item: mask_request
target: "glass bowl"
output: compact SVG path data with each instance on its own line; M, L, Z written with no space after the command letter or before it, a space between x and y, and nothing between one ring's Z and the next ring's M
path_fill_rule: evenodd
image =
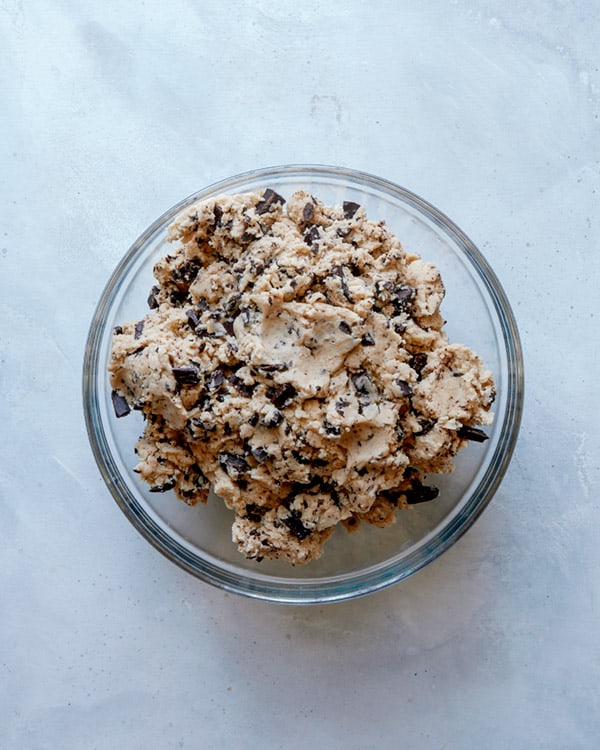
M216 183L181 201L153 223L133 245L110 277L93 317L86 347L83 375L83 399L88 432L94 455L106 484L126 516L151 544L182 569L222 589L256 598L287 603L320 603L349 599L380 590L418 571L448 549L475 521L496 491L509 463L519 430L523 393L522 357L517 327L507 299L490 266L466 235L438 210L408 190L375 176L337 167L291 165L253 171ZM188 507L171 493L153 494L133 471L136 461L134 446L143 429L142 415L134 411L125 419L115 419L107 370L113 326L147 314L146 298L153 283L152 266L170 250L165 231L175 216L193 202L222 193L257 191L269 187L288 198L296 189L306 189L328 205L352 200L365 208L369 219L384 220L406 249L439 266L446 289L442 310L449 339L473 348L493 372L496 384L495 419L485 444L471 443L456 456L454 473L434 476L441 493L436 500L397 512L397 522L384 530L365 524L353 535L339 527L325 546L323 558L295 568L282 561L244 559L231 540L232 513L213 495L205 506Z

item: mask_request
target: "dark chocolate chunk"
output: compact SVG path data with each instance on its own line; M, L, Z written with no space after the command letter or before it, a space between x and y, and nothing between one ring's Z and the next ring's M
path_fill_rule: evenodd
M335 402L335 406L337 413L343 416L345 407L347 407L348 406L350 402L344 399L339 399Z
M410 397L413 393L413 389L410 383L399 378L396 382L403 396Z
M427 354L419 352L413 355L410 362L410 366L420 375L427 363Z
M336 233L338 237L343 238L347 237L351 230L349 227L337 227L336 229Z
M320 235L319 230L317 226L313 225L304 233L303 240L308 246L312 248L315 243L320 239Z
M439 494L439 489L435 487L423 485L419 479L414 479L412 487L403 494L405 494L407 503L411 505L430 501L436 498Z
M311 531L305 527L302 521L300 513L296 510L291 510L289 516L281 520L288 528L291 534L299 540L302 541L311 534Z
M236 375L230 375L227 379L238 391L241 395L249 398L252 394L254 389L254 385L248 385L240 378Z
M396 316L409 311L416 294L416 290L412 287L406 284L402 284L394 288L391 298L391 300Z
M258 424L259 420L259 416L255 411L249 419L248 422L252 427L254 427Z
M464 439L477 442L483 442L489 439L489 436L482 430L478 428L463 425L457 432L458 436Z
M268 428L274 428L278 426L282 423L283 419L283 414L276 408L263 422L264 426Z
M135 326L134 339L139 339L141 336L143 331L144 325L144 320L143 320L136 322Z
M313 216L314 212L314 204L311 202L307 202L303 209L303 220L306 222L310 222Z
M209 390L217 390L223 384L225 377L223 372L219 367L212 372L208 382L208 386Z
M344 333L350 335L352 334L352 330L349 324L345 320L341 320L339 324L339 329Z
M260 507L254 503L249 503L245 505L246 517L250 520L254 522L260 522L262 519L262 513Z
M221 220L223 215L223 210L219 204L215 204L213 208L213 217L214 219L213 226L218 228L221 224Z
M418 436L422 436L426 434L431 431L431 429L436 425L436 420L428 419L419 419L418 421L421 429L417 434Z
M224 305L224 309L227 315L232 316L237 312L241 298L241 294L235 294L227 300Z
M229 476L243 473L249 469L248 463L243 456L225 451L220 453L219 454L219 463Z
M340 427L332 424L325 419L323 422L323 427L327 435L334 437L338 437L341 435L341 431Z
M194 310L190 309L186 310L186 314L188 323L190 327L194 332L199 325L200 321L198 316Z
M115 326L113 330L113 334L116 335L121 335L123 332L123 328L120 326Z
M375 341L371 333L367 332L362 338L360 343L364 346L373 346L375 345Z
M296 450L292 450L291 452L292 456L296 462L302 465L306 465L311 463L309 459Z
M131 410L128 403L126 399L119 394L114 390L113 390L111 394L111 398L113 406L114 411L117 418L123 417L129 414Z
M264 373L279 372L289 369L288 364L280 362L282 363L274 363L262 364L258 366L258 370Z
M289 404L297 393L296 389L289 383L285 383L283 384L269 387L266 391L266 396L279 410Z
M216 430L216 425L208 423L204 421L199 418L190 418L187 423L187 428L192 438L196 439L204 433L213 432Z
M278 203L281 204L285 203L285 199L274 191L268 188L267 188L263 194L263 198L255 207L256 212L261 215L269 211L273 205Z
M252 455L259 464L261 464L269 457L269 453L265 448L261 447L254 447L250 449Z
M339 278L343 294L347 301L351 303L355 301L350 292L348 287L343 268L340 266L336 266L332 268L332 274Z
M348 201L343 201L343 207L344 217L347 219L351 219L360 207L360 205L354 202Z
M200 381L200 372L197 367L193 366L172 367L172 372L178 385L197 385Z
M162 493L166 492L170 490L175 486L176 482L176 478L171 478L166 482L160 485L154 485L148 490L152 493Z
M351 374L350 379L354 386L359 396L370 396L373 384L365 370L361 370Z
M151 290L147 299L147 303L150 309L156 309L160 306L157 300L157 296L159 293L159 287L155 285L151 289Z

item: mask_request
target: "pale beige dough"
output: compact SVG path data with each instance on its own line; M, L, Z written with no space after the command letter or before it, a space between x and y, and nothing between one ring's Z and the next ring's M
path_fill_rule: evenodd
M423 474L452 471L454 455L470 439L483 439L482 431L468 429L492 423L490 409L495 393L492 376L475 353L463 345L448 343L439 309L445 293L438 269L405 251L383 222L370 221L356 204L328 207L307 192L297 191L288 202L269 189L262 194L221 195L187 208L168 229L174 250L154 267L157 282L148 299L152 310L142 319L115 329L110 366L111 382L116 394L144 413L146 429L137 446L139 475L156 491L172 490L189 504L205 502L210 486L235 513L232 534L242 553L253 558L272 557L299 564L321 556L323 544L339 522L353 530L361 519L382 527L394 522L396 509L435 497L436 491L422 484Z

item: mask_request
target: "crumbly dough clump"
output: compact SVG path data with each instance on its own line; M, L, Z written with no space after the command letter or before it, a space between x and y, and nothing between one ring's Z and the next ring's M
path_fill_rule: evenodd
M437 268L406 251L384 223L367 219L364 209L351 201L331 208L304 191L297 192L287 201L270 189L261 194L220 195L187 208L169 228L173 251L155 266L156 283L148 300L151 311L144 319L115 328L110 369L116 415L123 416L132 407L143 411L146 425L137 447L139 475L156 491L172 490L189 505L206 501L210 485L235 513L232 534L242 553L251 558L280 558L297 565L321 556L323 544L339 522L353 530L361 520L383 527L395 522L396 509L434 498L438 490L423 484L424 473L451 472L453 457L467 441L487 438L478 426L492 423L490 408L495 395L492 377L477 355L463 345L448 343L439 309L445 291Z

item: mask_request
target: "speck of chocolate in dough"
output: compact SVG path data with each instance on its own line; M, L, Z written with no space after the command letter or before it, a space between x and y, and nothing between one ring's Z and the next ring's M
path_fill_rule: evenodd
M129 414L131 410L128 403L124 397L123 397L114 390L113 390L111 394L111 398L113 406L114 411L117 418L123 417Z
M375 345L375 341L371 333L367 332L361 339L361 342L362 346L366 346L366 347Z
M285 200L283 197L271 189L267 188L263 194L262 199L255 207L256 212L261 215L268 212L274 204L284 204Z
M200 381L200 374L199 369L192 365L192 366L173 367L172 372L178 385L188 385L192 386L197 385Z
M123 328L120 326L115 326L113 330L113 334L116 335L121 335L123 332Z
M360 207L360 205L354 202L348 201L343 201L343 211L345 219L351 219Z
M139 320L135 325L134 339L139 339L141 336L143 331L144 325L144 320Z
M310 222L313 216L314 212L314 204L309 201L304 205L303 212L303 220L306 222Z
M465 439L476 442L483 442L489 439L489 436L482 430L478 428L471 427L462 425L457 432L458 436Z
M342 332L348 335L352 335L352 330L350 326L347 321L343 320L339 323L338 327Z

